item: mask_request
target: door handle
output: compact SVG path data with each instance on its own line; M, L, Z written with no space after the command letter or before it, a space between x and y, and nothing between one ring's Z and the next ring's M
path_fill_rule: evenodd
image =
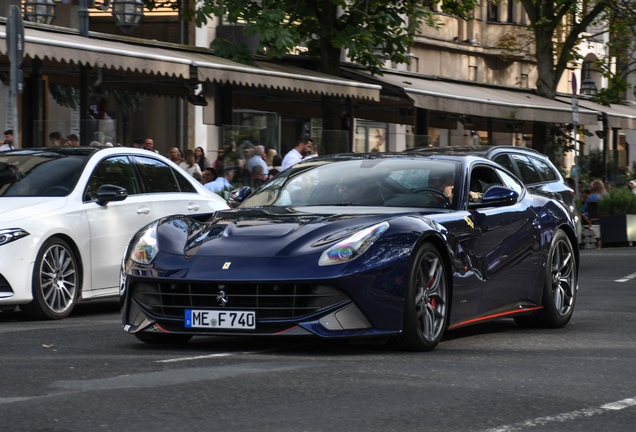
M136 210L138 214L149 214L151 210L150 209L149 207L140 207Z
M187 208L190 211L199 211L200 207L201 206L194 204L190 204L192 205L188 205Z

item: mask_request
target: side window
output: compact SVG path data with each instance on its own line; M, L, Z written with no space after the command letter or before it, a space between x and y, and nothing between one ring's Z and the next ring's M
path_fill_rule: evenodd
M139 194L139 188L130 161L127 156L117 156L102 160L94 170L88 182L84 198L85 201L92 201L96 200L98 188L103 185L108 184L122 187L126 189L129 195Z
M173 172L176 178L181 191L182 192L187 192L196 193L196 189L194 187L183 175L178 172L174 170L173 171Z
M166 164L156 159L142 156L135 156L134 159L138 166L143 178L147 193L180 192L180 189L174 176L172 168Z
M544 180L549 182L558 180L558 177L548 164L536 158L531 158L532 162L537 169L541 174Z
M495 172L494 169L488 166L475 166L472 171L470 176L469 199L470 202L479 202L484 193L492 186L505 186Z
M517 164L522 180L524 184L531 184L538 183L542 181L540 176L532 164L528 157L521 155L512 155Z
M519 181L514 177L501 170L497 170L497 172L505 184L505 186L515 191L516 191L520 196L523 190L523 187Z
M507 154L500 154L493 159L494 161L495 162L501 165L510 171L510 172L515 173L515 170L512 162L509 155Z

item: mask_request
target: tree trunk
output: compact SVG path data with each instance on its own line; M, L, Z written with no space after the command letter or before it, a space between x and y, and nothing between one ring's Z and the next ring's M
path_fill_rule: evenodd
M348 151L348 143L342 138L347 134L344 132L330 132L332 131L341 131L341 98L324 95L322 97L322 108L323 134L322 145L320 149L321 154L333 154ZM336 4L330 0L322 0L321 19L323 26L320 42L321 58L321 72L337 77L340 77L340 49L333 46L331 33L336 31L337 17L338 8Z
M550 25L544 24L535 27L536 45L536 55L538 72L537 87L537 92L539 96L545 97L551 99L555 99L557 82L555 78L552 30ZM532 147L541 153L545 153L549 137L549 123L534 122L533 127L533 132Z

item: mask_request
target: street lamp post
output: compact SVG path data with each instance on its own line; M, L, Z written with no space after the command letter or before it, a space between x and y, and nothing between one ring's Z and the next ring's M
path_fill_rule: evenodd
M103 0L102 4L95 3L96 8L106 12L112 4L112 14L117 24L127 36L138 26L143 16L143 0ZM87 146L91 139L88 128L89 120L88 106L89 86L89 75L90 67L86 64L80 64L79 68L80 94L79 108L80 112L80 143ZM56 9L55 0L25 0L24 5L24 19L35 22L51 24L56 16ZM88 0L80 0L79 16L80 20L80 36L88 38L89 22Z

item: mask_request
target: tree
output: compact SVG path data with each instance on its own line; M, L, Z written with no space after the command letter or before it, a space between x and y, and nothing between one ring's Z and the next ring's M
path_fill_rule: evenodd
M340 64L343 51L350 60L361 65L374 74L381 74L381 69L386 59L396 63L409 63L409 48L413 43L413 36L421 25L440 26L435 16L422 0L217 0L201 0L192 6L186 3L172 3L173 7L180 8L186 18L195 20L199 27L214 16L225 16L229 23L244 23L245 36L260 34L259 51L269 58L281 58L302 46L306 47L306 54L320 59L321 72L336 76L340 76ZM323 96L322 103L323 130L341 130L341 98ZM231 41L216 39L212 45L217 55L246 63L252 61L251 52ZM468 14L478 4L478 0L442 0L441 10L463 19L468 19ZM164 3L157 0L145 0L146 6L152 8ZM338 151L326 142L326 154Z

